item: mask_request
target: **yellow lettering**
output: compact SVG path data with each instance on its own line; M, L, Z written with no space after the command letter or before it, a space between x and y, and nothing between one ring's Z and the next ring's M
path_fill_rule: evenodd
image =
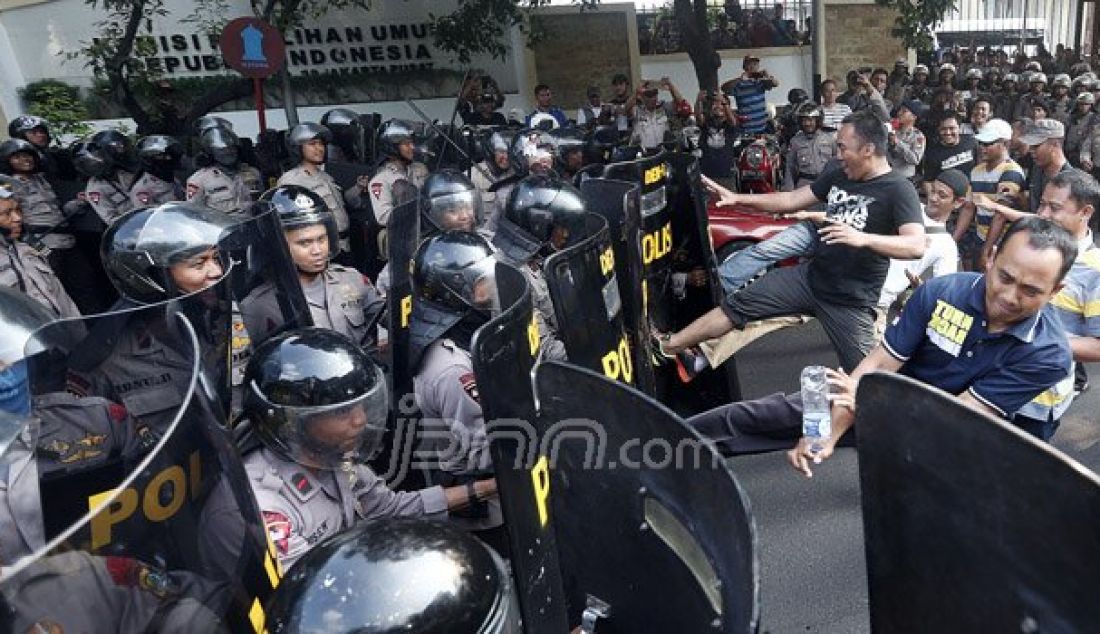
M606 277L614 270L614 250L609 246L600 256L600 266L602 275Z
M265 629L266 615L263 607L258 598L256 598L253 603L249 611L249 618L255 632L259 634L266 631Z
M612 350L602 357L601 362L604 375L613 380L617 379L621 370L621 366L617 350Z
M601 362L604 375L613 380L620 380L631 385L633 381L633 372L632 361L630 357L629 345L627 340L624 336L620 341L616 349L609 352L601 358Z
M548 501L550 490L550 484L549 463L546 456L541 456L531 471L531 474L535 496L536 507L539 515L540 527L545 527L549 519L549 512Z
M184 503L186 492L186 476L181 466L174 465L156 474L149 484L143 497L143 511L146 517L152 521L159 522L166 520L176 513ZM162 505L160 493L166 484L171 486L167 491L169 498L167 505Z
M400 305L401 312L400 321L402 328L408 328L413 305L411 294L410 296L402 297Z
M663 179L667 173L667 168L666 164L662 163L646 170L643 175L643 181L645 185L650 185Z
M537 352L539 347L540 333L538 324L535 313L532 313L532 317L527 329L528 341L531 354L537 357Z
M91 544L93 550L109 544L112 540L112 529L113 525L122 521L134 513L138 505L138 496L135 490L127 488L120 493L117 499L90 520ZM108 491L103 493L90 496L88 502L90 511L101 504L115 492Z
M671 252L672 246L672 234L671 223L668 223L661 228L643 236L641 246L642 246L643 264L647 265L665 256Z

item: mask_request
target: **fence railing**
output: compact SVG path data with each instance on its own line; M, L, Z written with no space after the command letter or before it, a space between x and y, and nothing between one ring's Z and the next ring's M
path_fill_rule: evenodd
M715 46L719 50L801 45L810 43L812 1L808 0L781 2L762 0L727 0L723 2L711 2L707 13L707 30ZM638 8L637 15L639 49L642 55L684 52L678 24L670 1L666 6Z

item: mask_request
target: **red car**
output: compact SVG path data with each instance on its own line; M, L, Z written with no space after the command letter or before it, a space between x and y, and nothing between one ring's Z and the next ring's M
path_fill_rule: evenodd
M715 200L711 199L708 204L709 232L718 263L722 262L733 253L737 251L769 238L797 221L787 219L776 219L768 214L740 211L733 207L715 207Z

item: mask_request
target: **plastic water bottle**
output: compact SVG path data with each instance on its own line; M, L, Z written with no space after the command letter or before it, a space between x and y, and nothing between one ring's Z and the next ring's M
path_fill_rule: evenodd
M801 393L803 404L803 435L810 444L810 451L815 454L821 451L831 436L831 410L828 398L829 390L825 367L818 365L804 367L801 374Z

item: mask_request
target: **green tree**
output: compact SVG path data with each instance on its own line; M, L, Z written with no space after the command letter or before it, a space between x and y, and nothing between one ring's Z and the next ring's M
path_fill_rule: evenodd
M60 145L64 137L72 135L82 136L90 132L92 128L86 122L88 115L77 88L56 80L41 80L27 85L19 91L19 95L26 107L28 113L45 118L50 122L52 141L55 145Z
M906 46L922 52L931 52L933 42L933 31L943 20L946 14L956 8L957 0L876 0L877 4L896 9L898 14L891 34L902 40Z

